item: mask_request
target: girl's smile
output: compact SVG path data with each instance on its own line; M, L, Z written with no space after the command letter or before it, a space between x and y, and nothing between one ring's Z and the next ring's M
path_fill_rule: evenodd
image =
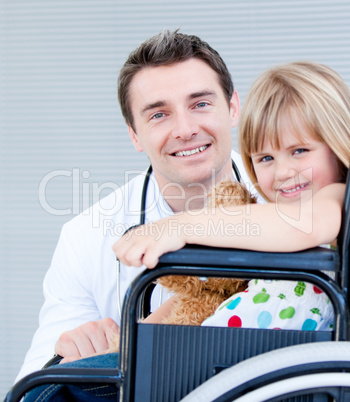
M310 184L310 182L306 182L308 183L305 183L290 187L291 188L282 188L278 189L279 192L287 197L290 196L292 197L297 195L301 192L309 188Z

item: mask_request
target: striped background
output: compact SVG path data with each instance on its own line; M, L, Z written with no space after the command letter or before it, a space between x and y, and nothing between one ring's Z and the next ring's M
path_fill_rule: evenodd
M109 0L0 0L0 398L2 399L17 374L38 323L38 314L42 301L42 280L47 269L63 223L93 202L93 184L99 189L94 195L103 196L116 186L124 183L124 172L129 169L138 170L147 167L147 158L135 152L131 145L125 126L120 114L116 94L116 82L119 69L130 51L142 41L165 28L180 28L182 32L198 35L219 51L229 67L242 102L251 83L257 75L271 65L299 59L315 60L330 65L350 84L350 2L346 0L335 1L317 0L215 0L176 0L129 1ZM60 213L53 214L49 207Z

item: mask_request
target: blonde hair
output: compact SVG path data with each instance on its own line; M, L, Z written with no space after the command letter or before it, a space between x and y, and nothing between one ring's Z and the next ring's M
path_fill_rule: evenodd
M250 89L241 112L239 126L239 136L241 152L245 167L253 183L257 185L257 180L250 154L260 151L265 141L269 140L274 148L279 149L282 135L282 119L287 116L296 135L302 140L303 136L300 132L297 123L293 128L293 112L295 111L311 135L316 139L328 145L337 158L341 175L341 181L345 181L350 162L350 92L349 88L338 74L329 67L313 62L295 62L272 68L259 76Z

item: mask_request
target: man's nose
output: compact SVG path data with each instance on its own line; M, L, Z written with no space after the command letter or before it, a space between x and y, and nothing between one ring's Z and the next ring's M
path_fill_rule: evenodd
M176 113L173 120L172 137L176 139L181 139L185 141L190 140L193 136L198 134L199 130L199 127L194 116L190 112L184 111Z

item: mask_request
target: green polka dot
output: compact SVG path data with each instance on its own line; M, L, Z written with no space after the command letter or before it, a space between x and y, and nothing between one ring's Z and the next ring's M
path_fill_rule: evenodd
M320 315L321 316L320 310L317 308L312 308L310 311L314 314Z
M295 313L295 309L291 306L285 309L280 312L279 317L282 319L289 319L293 317Z
M259 293L253 297L253 303L255 304L266 303L270 297L270 295L266 293L266 289L262 289L262 291L263 292Z
M294 289L295 295L298 296L302 296L304 293L306 286L307 285L303 282L298 282L296 287Z

